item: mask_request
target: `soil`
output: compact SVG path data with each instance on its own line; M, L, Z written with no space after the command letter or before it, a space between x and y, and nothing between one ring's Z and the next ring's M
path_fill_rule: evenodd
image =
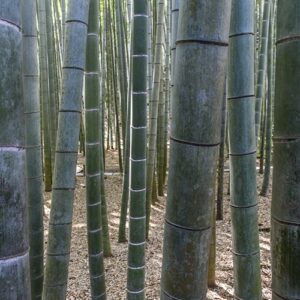
M106 156L105 191L108 208L110 233L113 256L105 259L107 295L107 300L121 300L126 299L127 247L126 243L121 244L117 242L120 211L120 203L122 187L122 175L118 173L117 152L113 151L107 151ZM90 299L86 229L85 183L82 171L83 165L83 159L80 155L77 170L77 186L74 204L72 239L68 286L68 300L81 300ZM231 248L231 228L229 198L227 191L229 173L225 171L224 182L224 220L217 221L216 272L216 286L208 291L207 299L211 300L228 299L233 299L233 266ZM165 197L159 197L157 204L152 207L150 236L146 250L146 300L158 300L160 293L160 279L162 255L163 227L164 221ZM262 287L263 299L271 299L270 228L270 197L259 197L259 221ZM51 193L45 193L45 241L47 241L47 232L49 217ZM258 174L258 187L261 187L262 175Z

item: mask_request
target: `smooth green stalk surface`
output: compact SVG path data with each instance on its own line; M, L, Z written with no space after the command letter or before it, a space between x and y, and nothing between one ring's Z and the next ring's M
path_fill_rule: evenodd
M271 3L271 14L269 24L270 29L269 30L269 44L268 49L269 53L268 58L268 87L266 117L266 130L265 161L265 165L264 176L261 191L261 196L266 196L268 191L269 187L271 168L272 146L272 137L273 115L273 110L272 112L274 93L274 61L273 63L274 55L274 44L273 46L274 32L273 28L275 23L273 22L275 13L274 10L275 4L274 7Z
M273 173L273 182L271 214L271 242L272 264L272 284L273 300L285 299L289 300L300 299L300 286L299 282L300 266L300 156L300 103L299 99L300 91L300 38L300 24L299 20L300 6L300 2L296 0L278 0L277 5L277 40L275 82L276 80L274 106L274 132L273 137L274 149L273 164L274 168Z
M48 51L46 19L46 4L45 0L37 0L38 8L38 13L39 35L39 52L40 74L40 93L42 108L42 127L43 145L44 173L45 191L51 191L52 185L52 172L51 149L51 141L49 121L50 110L49 105L49 94L48 71L48 62L47 51Z
M155 171L156 156L157 146L157 125L158 109L160 85L161 71L162 55L163 32L164 16L164 0L159 0L158 5L158 15L156 25L156 36L155 45L154 62L153 79L151 95L150 103L149 108L149 133L147 155L147 191L146 193L147 209L146 233L148 237L150 219L151 205L152 194L153 186L153 179Z
M62 96L59 110L58 121L58 128L53 181L51 209L49 225L49 231L43 295L43 300L62 300L66 298L71 236L74 194L75 186L76 167L81 113L81 104L86 47L89 0L69 0L65 28L65 39L63 69Z
M147 120L146 116L147 108L147 34L148 13L147 0L134 0L133 14L132 51L132 91L131 98L132 102L131 109L131 137L130 160L130 192L129 231L128 260L127 291L127 300L141 300L145 299L145 246L146 196L146 144Z
M262 101L263 96L264 98L267 67L267 63L268 45L269 25L270 9L270 4L272 0L264 0L264 9L262 23L260 42L260 47L258 59L258 66L256 78L257 78L256 87L256 94L255 117L255 130L256 138L257 140L260 130L261 111Z
M102 223L101 202L101 180L104 175L103 165L101 162L103 159L102 155L102 150L100 126L100 91L99 68L99 0L90 0L87 46L86 58L85 89L85 127L86 179L87 223L88 235L89 268L91 287L91 297L95 300L102 300L106 299L105 279L105 273L103 257Z
M254 6L253 0L232 0L232 7L228 72L228 119L229 141L230 169L230 183L232 232L233 242L234 284L235 296L239 299L249 299L256 300L261 299L260 259L258 229L258 219L257 212L258 208L256 186L256 145L254 120L255 106L254 83Z
M171 15L171 35L170 39L171 51L171 83L170 88L171 100L170 106L172 107L173 92L175 75L175 71L176 65L175 66L176 49L176 45L178 26L179 4L179 0L172 0Z
M224 160L225 144L226 122L226 116L227 112L226 107L227 98L225 97L227 96L226 89L226 81L225 79L224 92L222 107L222 111L221 130L221 141L219 154L218 169L217 189L216 210L216 220L223 220L223 207L224 181Z
M23 93L22 86L22 29L21 25L22 13L22 1L18 0L2 0L0 7L0 109L1 116L0 121L0 233L0 296L1 300L9 300L16 299L31 300L30 281L28 231L26 193L25 168L25 139Z
M167 205L166 209L161 287L161 300L182 299L186 300L197 299L206 299L209 249L210 247L211 225L218 153L219 154L221 113L227 57L231 1L207 0L190 0L181 2L180 6L176 54L176 71L172 110L172 117Z
M120 219L118 237L118 242L125 242L126 240L126 221L128 208L129 188L129 166L130 138L130 112L131 108L130 101L128 101L127 109L126 128L125 148L124 157L124 165L123 184L122 191L121 204Z
M30 267L32 299L41 299L42 295L44 266L43 262L44 250L43 206L43 201L42 186L43 182L41 150L40 119L41 115L40 113L39 80L37 43L36 4L36 0L29 0L23 7L23 79L25 124L26 132L25 136L26 154L26 177L28 204L29 218Z
M56 84L55 75L56 63L55 59L54 34L54 29L52 15L52 1L45 1L46 10L47 44L48 69L49 83L49 111L50 115L49 122L50 133L51 145L51 165L53 170L55 158L56 137L57 129L57 117L58 105L57 90L58 88Z
M164 182L163 170L164 166L164 137L165 133L164 129L165 123L164 119L165 115L165 97L166 99L165 86L164 88L165 83L164 78L161 78L160 91L159 101L158 106L158 110L157 131L157 149L156 153L157 159L156 157L157 165L156 163L157 177L157 191L159 196L163 196ZM155 200L157 199L152 199Z

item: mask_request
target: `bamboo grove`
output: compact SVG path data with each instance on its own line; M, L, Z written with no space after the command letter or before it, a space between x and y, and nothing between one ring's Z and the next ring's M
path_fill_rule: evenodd
M270 195L270 201L272 276L272 299L300 300L300 21L300 2L296 0L49 0L1 0L0 11L0 300L67 300L74 201L77 189L78 158L82 160L85 189L86 221L86 236L91 300L118 299L107 292L106 259L114 255L109 224L109 191L104 187L107 171L107 153L116 153L117 172L122 180L122 191L119 196L118 242L127 244L127 284L123 295L129 300L147 299L147 244L156 230L151 224L153 207L163 202L165 207L163 246L161 257L160 300L179 300L206 299L208 289L216 285L216 250L218 221L224 218L224 206L230 207L234 293L235 299L256 300L263 299L262 292L258 195ZM44 228L44 211L45 195L50 195L51 205L47 234ZM225 168L229 174L230 203L223 201ZM258 172L263 175L261 183L257 181Z

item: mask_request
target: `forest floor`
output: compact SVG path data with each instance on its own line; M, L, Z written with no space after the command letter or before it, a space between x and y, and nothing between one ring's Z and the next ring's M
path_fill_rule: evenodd
M113 256L105 259L107 295L107 300L121 300L126 299L127 249L127 243L120 244L117 242L120 211L120 203L122 187L122 176L118 172L117 153L109 150L106 154L106 163L105 190L109 216L109 225L112 251ZM69 270L68 293L67 300L83 300L90 299L86 229L85 179L80 172L77 177L77 183L74 207L71 254ZM231 228L229 198L227 191L229 173L225 171L224 186L224 220L217 222L216 287L208 292L207 299L211 300L228 299L233 299L233 266L231 248ZM146 300L159 300L160 290L160 279L162 256L163 229L164 219L165 197L160 197L156 205L152 207L150 238L146 250ZM262 286L263 299L271 299L270 231L270 197L259 197L259 219ZM45 243L47 242L48 224L49 218L51 193L45 193L45 214L44 218L45 232ZM82 169L82 157L79 157L78 169ZM258 175L258 186L261 187L262 175Z

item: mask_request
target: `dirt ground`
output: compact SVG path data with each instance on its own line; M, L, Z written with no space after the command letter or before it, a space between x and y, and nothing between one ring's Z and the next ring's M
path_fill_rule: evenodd
M113 256L105 259L107 295L107 300L119 300L126 299L127 245L117 243L121 193L122 189L122 178L118 171L116 152L109 150L106 154L106 163L107 163L105 180L106 194L109 216L109 226ZM77 177L77 188L74 209L71 254L69 270L68 293L67 300L81 300L90 299L86 229L85 185L83 176L79 173ZM229 173L225 171L224 206L224 220L217 223L216 287L208 292L207 299L211 300L228 299L233 299L233 266L231 248L231 229L229 199L227 193L228 177ZM146 300L158 300L160 292L160 278L161 268L165 197L161 197L156 205L152 207L150 239L147 245L146 256ZM259 197L259 217L262 287L263 299L271 299L270 232L270 197ZM45 242L47 239L47 232L51 193L45 193L45 227L46 231ZM78 169L80 171L82 159L80 157ZM259 187L262 178L260 174L258 179Z

